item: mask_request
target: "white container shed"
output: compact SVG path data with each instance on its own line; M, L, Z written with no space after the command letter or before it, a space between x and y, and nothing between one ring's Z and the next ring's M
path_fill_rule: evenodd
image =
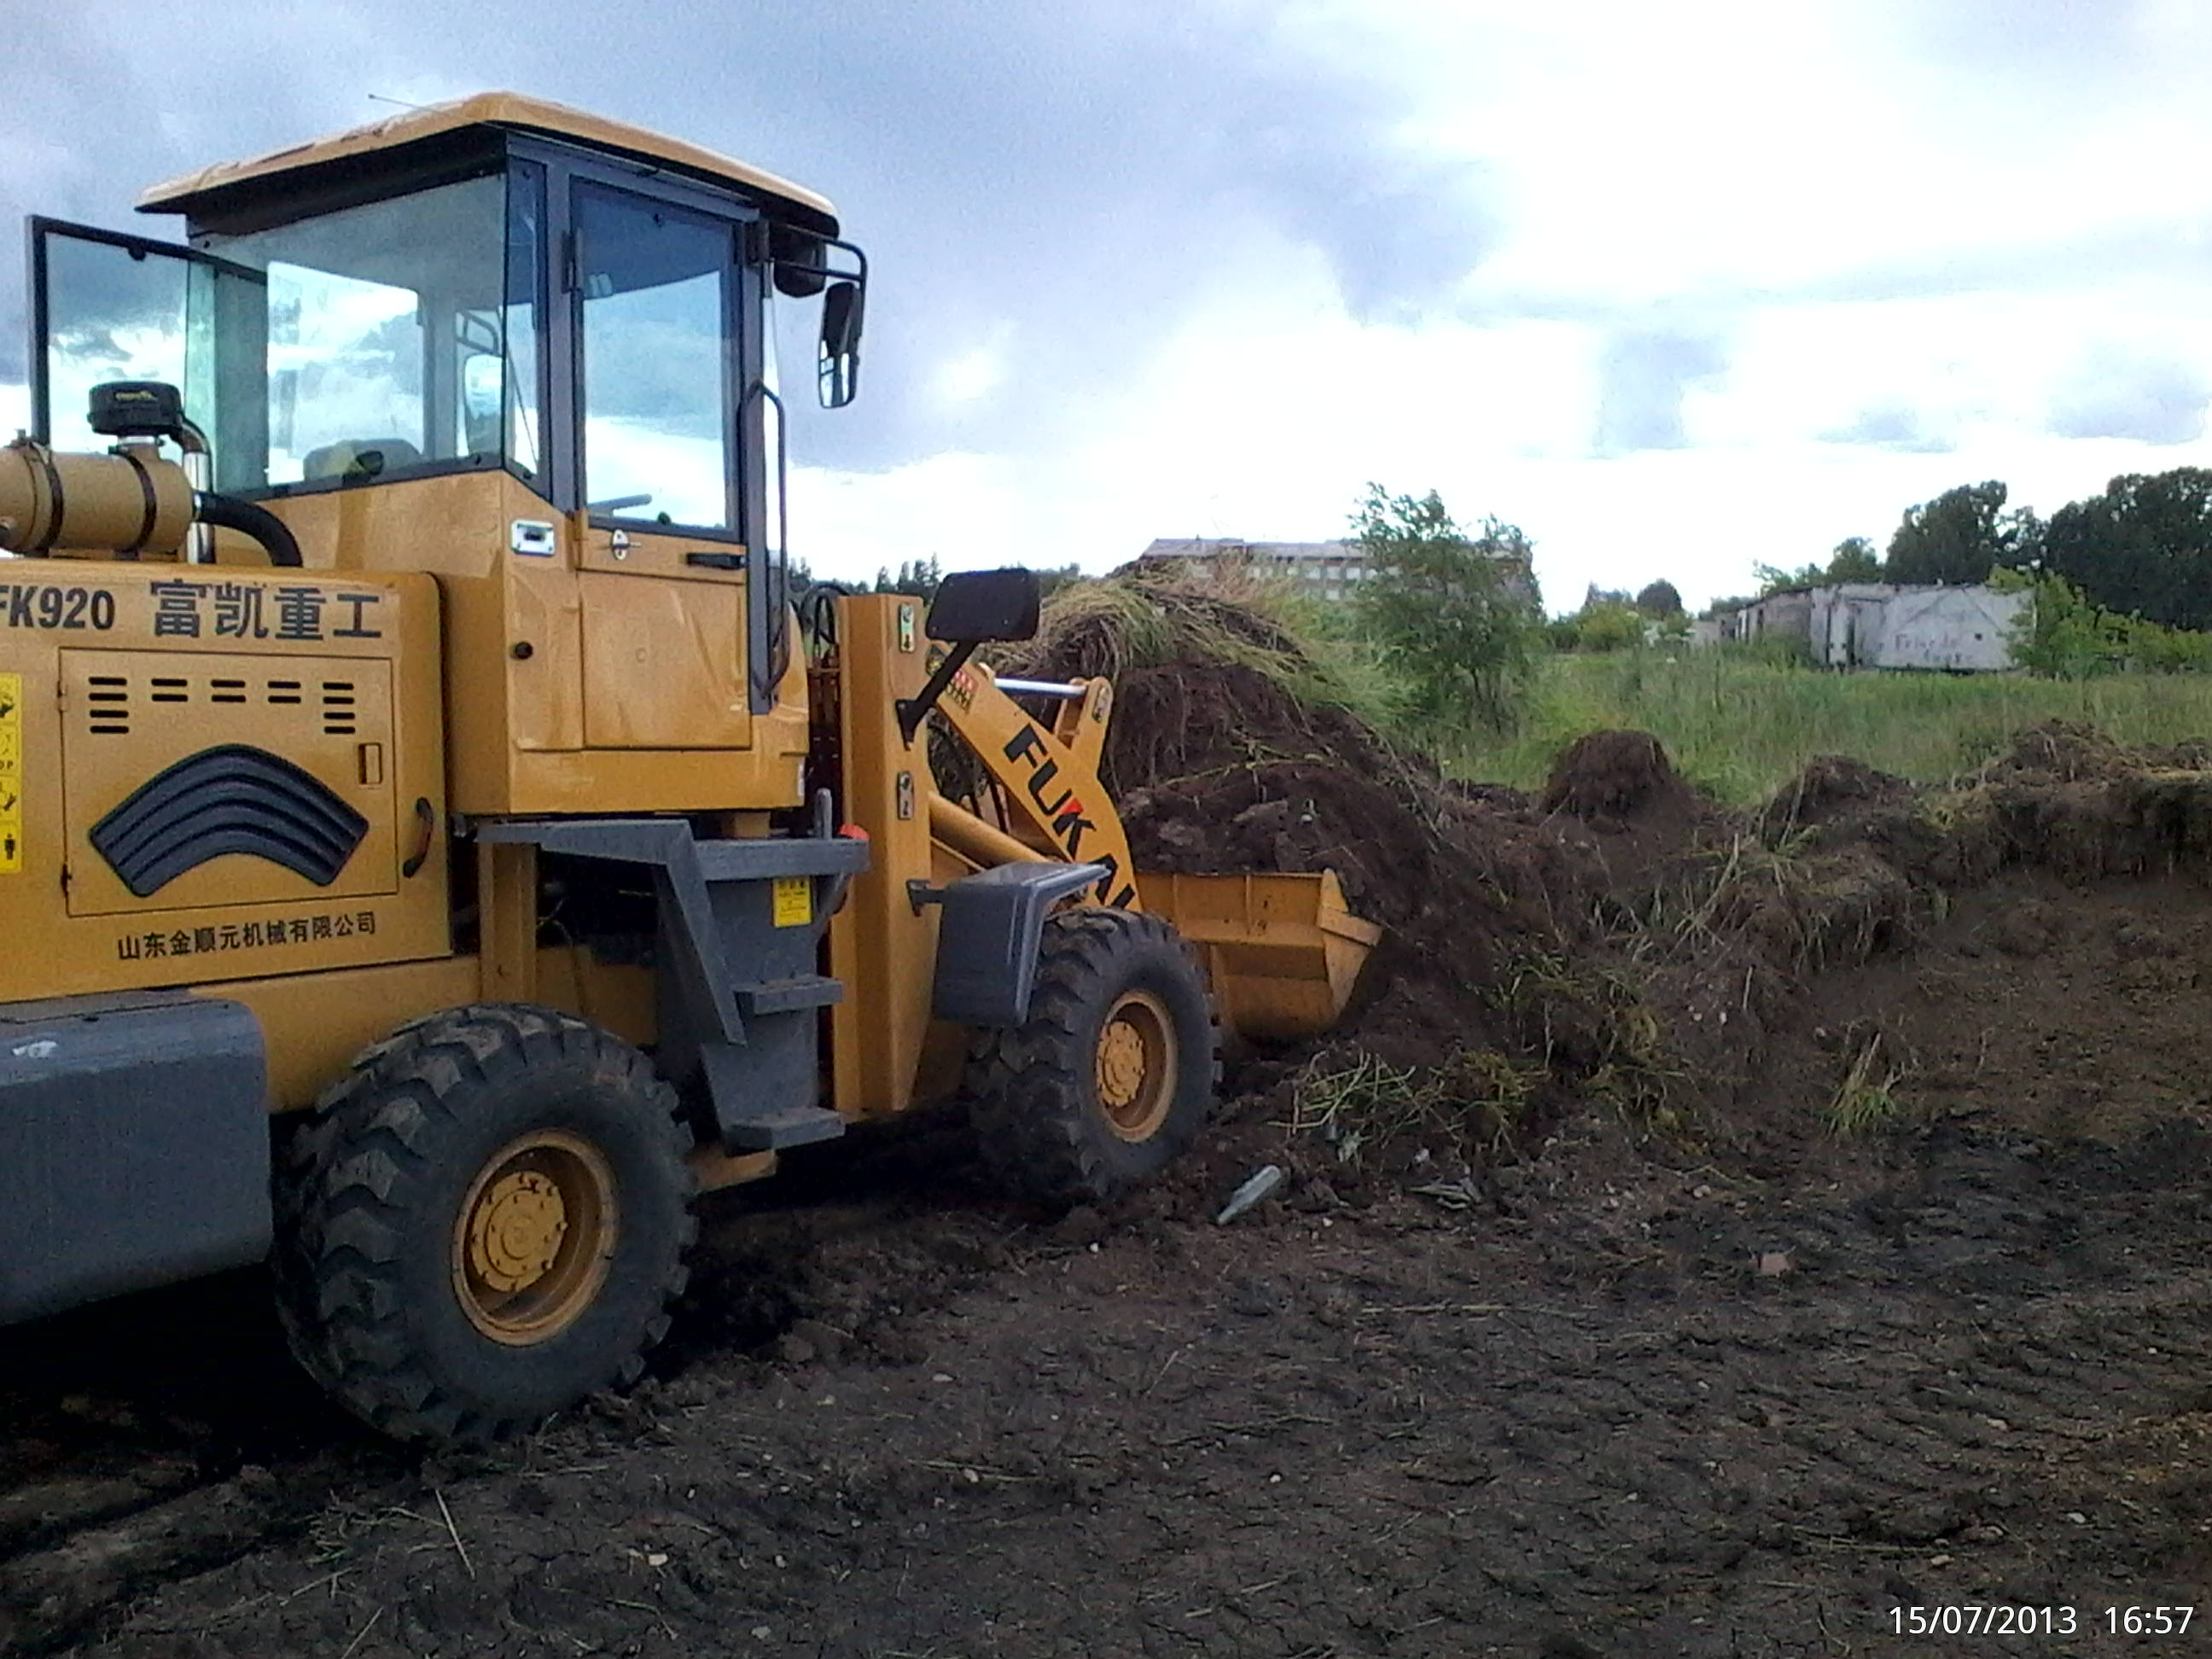
M2013 633L2033 602L2029 593L2001 593L1984 585L1947 586L1850 584L1813 589L1808 642L1815 659L1832 666L1988 672L2010 669Z

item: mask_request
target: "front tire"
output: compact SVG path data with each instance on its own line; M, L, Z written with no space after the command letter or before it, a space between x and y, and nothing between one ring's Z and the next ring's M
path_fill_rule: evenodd
M448 1011L409 1026L362 1055L292 1140L279 1179L276 1279L280 1314L297 1357L350 1411L394 1437L482 1443L512 1438L599 1389L635 1381L687 1279L683 1258L696 1233L677 1098L639 1050L568 1014L525 1005L483 1004Z
M1116 909L1085 908L1047 918L1029 1016L1023 1025L980 1035L970 1057L969 1093L983 1156L1004 1185L1019 1195L1059 1210L1115 1199L1155 1176L1189 1146L1208 1119L1218 1076L1218 1040L1202 975L1187 944L1161 918Z

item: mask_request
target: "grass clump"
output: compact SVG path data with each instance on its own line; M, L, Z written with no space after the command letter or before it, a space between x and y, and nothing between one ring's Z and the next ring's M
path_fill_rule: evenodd
M1480 1148L1495 1152L1510 1144L1513 1130L1528 1116L1543 1071L1489 1048L1467 1048L1455 1052L1441 1066L1396 1066L1365 1051L1347 1055L1326 1050L1310 1059L1292 1082L1291 1133L1318 1136L1332 1146L1340 1163L1356 1167L1386 1146L1432 1137L1464 1151Z
M1380 724L1389 708L1391 682L1378 653L1364 644L1338 612L1258 567L1227 566L1199 578L1169 559L1138 562L1103 578L1070 585L1048 602L1036 640L1006 650L1007 672L1124 679L1138 671L1191 664L1230 665L1262 675L1299 702L1342 708L1371 724Z
M1820 1109L1822 1121L1830 1133L1839 1139L1864 1139L1896 1126L1905 1116L1905 1105L1897 1091L1905 1075L1905 1068L1884 1062L1881 1038L1877 1033L1856 1049L1832 1097Z

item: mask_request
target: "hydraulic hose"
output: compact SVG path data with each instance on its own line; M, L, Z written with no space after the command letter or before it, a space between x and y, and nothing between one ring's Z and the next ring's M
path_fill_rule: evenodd
M213 492L196 491L193 497L194 517L201 523L240 532L258 542L267 553L273 567L299 568L302 562L297 541L282 520L258 505Z

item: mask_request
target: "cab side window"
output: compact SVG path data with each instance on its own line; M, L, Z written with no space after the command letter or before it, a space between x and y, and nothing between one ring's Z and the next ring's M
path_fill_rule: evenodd
M735 418L732 285L736 280L735 233L730 222L618 191L580 185L574 199L579 261L583 480L586 502L596 516L726 532L738 530L732 486Z

